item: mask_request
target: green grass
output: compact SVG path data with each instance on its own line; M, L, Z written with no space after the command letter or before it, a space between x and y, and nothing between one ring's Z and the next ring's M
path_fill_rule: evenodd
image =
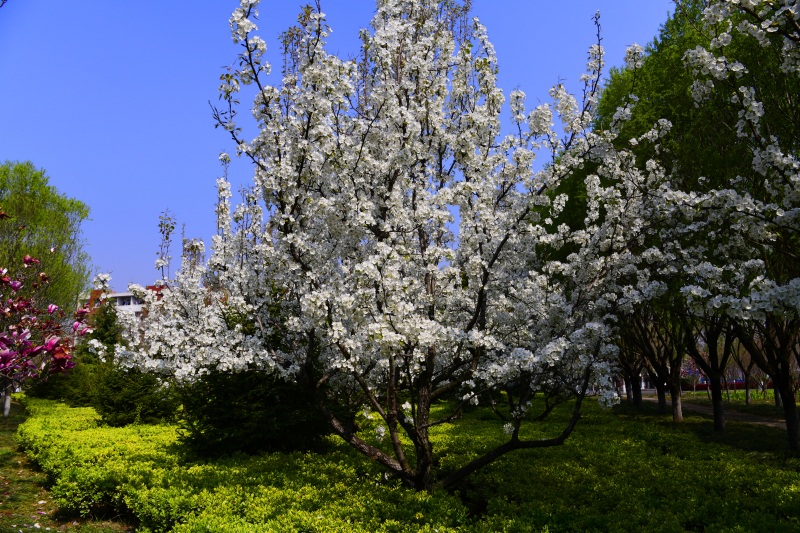
M87 520L77 515L59 513L50 493L47 489L47 477L24 453L19 450L14 436L18 428L27 418L25 411L18 403L13 402L9 418L0 418L0 532L37 531L65 531L79 533L117 532L129 530L128 526L103 517L93 520Z
M784 412L782 407L775 406L773 392L772 390L768 390L767 399L764 399L763 393L759 391L751 391L751 404L747 405L745 401L746 398L744 390L730 390L731 401L728 401L727 395L723 390L723 405L725 409L750 414L768 417L776 417L784 420ZM690 392L683 392L682 401L711 407L712 405L705 391L694 393Z
M241 455L214 462L188 462L175 443L175 426L99 427L92 409L70 409L53 401L27 400L32 416L18 431L18 440L51 478L53 497L63 510L91 515L97 510L129 513L139 521L138 531L217 532L401 532L616 532L731 531L800 532L800 460L789 455L784 431L730 421L727 434L715 434L708 418L689 415L682 424L656 415L657 405L647 405L641 413L623 404L608 412L589 402L574 434L564 446L511 453L474 474L452 492L438 491L431 496L411 492L384 478L380 468L332 437L326 453ZM432 437L440 474L445 474L505 440L501 422L485 409L475 409L455 427L438 426ZM570 413L564 409L554 412L551 421L528 428L525 438L541 438L559 433ZM364 421L366 440L372 432L368 422Z

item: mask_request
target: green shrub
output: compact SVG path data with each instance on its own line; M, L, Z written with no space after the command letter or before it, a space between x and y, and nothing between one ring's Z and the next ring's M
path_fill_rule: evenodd
M132 424L148 424L174 420L179 401L173 388L153 374L145 373L137 369L128 369L121 367L111 360L100 367L97 373L93 398L93 404L105 424L116 427Z
M236 374L215 373L207 374L191 385L181 390L180 396L183 407L181 418L183 431L181 441L189 451L203 457L218 457L238 452L254 454L266 451L308 450L317 446L323 436L330 432L330 428L305 390L296 384L287 382L275 376L252 372Z
M451 493L439 490L432 495L410 492L384 476L379 466L332 437L327 437L327 453L274 453L257 456L236 455L210 462L185 462L175 446L179 433L176 425L101 427L94 409L72 409L53 401L26 399L31 416L18 430L19 443L52 479L54 500L63 508L87 513L99 505L134 514L141 522L140 533L171 531L186 533L215 532L451 532L472 533L595 532L756 531L785 533L800 531L800 461L784 456L788 450L782 431L730 421L727 435L714 434L710 420L689 415L681 425L622 406L609 413L590 401L575 432L564 446L511 453L468 478ZM451 471L506 439L501 423L485 408L464 415L468 439L458 438L448 425L432 427L434 450L440 457L439 474ZM529 429L523 438L544 438L558 433L569 416L569 405L554 410L554 420ZM361 419L364 439L376 444L371 435L377 420ZM450 405L439 405L433 415L442 415Z
M82 358L77 357L75 366L66 373L49 376L48 380L38 383L25 391L28 396L46 399L66 401L71 407L86 407L94 405L94 393L99 365L85 362Z

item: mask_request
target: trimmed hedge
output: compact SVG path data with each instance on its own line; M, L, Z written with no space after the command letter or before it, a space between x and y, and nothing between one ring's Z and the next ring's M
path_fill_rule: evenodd
M90 408L71 409L56 402L28 398L26 404L32 416L18 430L18 440L52 478L54 500L63 508L87 513L100 506L134 514L141 522L140 532L364 532L424 531L429 532L614 532L735 531L794 532L800 530L800 460L785 457L785 435L778 430L730 422L728 436L715 436L708 420L689 416L684 424L664 423L655 417L636 414L621 405L615 413L601 410L591 401L574 435L562 447L511 453L468 478L452 493L419 494L400 488L395 480L385 479L380 468L329 436L326 453L275 453L252 457L240 454L211 462L188 462L178 446L176 425L99 427L97 414ZM441 474L452 470L505 439L501 425L488 410L478 409L466 415L457 432L446 426L437 426L433 438ZM524 438L541 438L558 432L569 414L567 408L556 411L553 420L529 430ZM374 420L360 419L364 438L372 441Z

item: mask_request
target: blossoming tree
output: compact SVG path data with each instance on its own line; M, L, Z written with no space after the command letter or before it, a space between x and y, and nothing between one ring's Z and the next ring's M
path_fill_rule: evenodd
M800 452L800 420L793 394L792 360L798 357L794 348L800 340L800 272L796 261L800 234L800 135L797 96L800 92L800 7L795 0L720 0L707 3L699 30L705 38L705 43L687 51L683 59L694 77L692 92L697 108L713 102L722 126L733 129L738 144L745 147L752 165L727 182L707 187L698 186L689 188L674 185L664 188L665 210L674 212L676 239L689 234L703 235L703 246L696 246L683 268L688 278L683 290L691 315L715 317L716 322L731 320L733 332L757 364L772 377L783 399L790 449Z
M15 388L46 379L49 375L65 372L74 366L70 353L73 339L92 330L84 323L89 312L87 308L78 309L72 321L54 304L50 304L45 308L43 303L16 294L28 285L35 289L49 282L49 276L44 272L37 272L36 266L42 261L27 254L16 264L3 265L0 271L0 386L4 395L3 417L10 415L11 395ZM0 209L0 223L11 217Z
M580 102L560 84L549 92L554 101L527 112L521 90L510 93L513 134L500 137L500 109L506 97L496 85L497 61L484 27L455 2L379 0L371 31L362 30L362 57L348 62L326 52L325 39L330 31L318 6L304 10L299 26L284 34L283 82L278 88L266 84L265 41L254 35L258 1L244 0L230 20L234 41L242 45L241 70L225 73L220 91L226 108L213 110L217 123L231 134L239 155L254 162L254 184L237 207L230 206L230 184L219 179L218 229L207 264L180 271L159 298L133 286L149 307L143 328L117 356L128 364L188 380L207 371L270 371L304 383L336 434L417 491L449 486L511 450L561 445L575 427L589 383L599 384L603 404L616 401L613 379L616 350L611 332L621 294L650 294L648 275L634 246L658 208L645 192L664 180L663 170L652 160L640 171L631 153L613 148L613 141L634 102L620 108L609 131L591 131L604 61L599 40L591 49ZM505 419L508 441L446 476L435 479L429 430L438 424L457 423L464 406L491 397L505 403L496 410ZM553 193L562 179L584 164L596 169L586 180L588 208L578 229L557 223L567 197ZM556 405L574 399L573 415L560 434L540 440L525 439L525 424L543 419ZM252 111L260 133L246 142L235 120L238 94L243 85L256 88ZM371 410L380 417L376 440L359 435L355 422L334 415L333 403ZM549 150L554 159L542 172L531 171L536 149ZM434 420L431 407L438 399L456 397L449 412ZM670 128L663 120L639 140L655 144ZM625 58L632 69L641 64L642 48L634 45ZM563 136L553 129L556 118L563 124Z

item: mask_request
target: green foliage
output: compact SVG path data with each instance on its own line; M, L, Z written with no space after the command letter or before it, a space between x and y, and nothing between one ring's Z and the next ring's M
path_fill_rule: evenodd
M19 442L53 479L53 494L61 507L87 512L101 505L132 513L142 522L138 531L217 532L317 531L346 532L434 531L445 532L636 531L659 532L690 531L748 531L791 532L799 529L800 480L798 459L786 459L786 446L780 430L730 422L727 435L715 434L708 419L690 416L679 426L622 406L609 413L590 401L580 426L564 446L519 452L505 456L466 480L452 493L440 491L430 495L404 490L395 479L386 480L380 467L332 437L328 437L327 453L275 453L252 457L237 455L211 462L186 462L176 444L179 430L175 425L100 427L98 415L91 409L72 409L51 401L27 400L31 416L18 432ZM505 439L501 424L488 409L477 409L465 416L469 438L458 438L447 425L433 427L432 441L441 473L449 472ZM529 429L526 438L553 436L569 415L568 405L553 412L553 420ZM375 443L370 433L377 421L363 419L362 439ZM438 405L435 415L452 406Z
M182 405L181 421L184 432L180 441L192 452L204 457L217 457L238 452L253 454L265 451L286 451L311 449L318 445L322 437L329 433L330 429L305 388L274 376L252 372L235 374L215 373L208 374L179 392Z
M67 197L49 183L49 178L43 169L38 169L30 162L19 163L6 160L0 166L0 207L12 218L0 227L0 268L12 269L16 265L21 265L23 256L27 254L42 261L36 268L50 276L49 282L35 287L31 284L23 288L17 295L36 300L45 306L53 302L68 313L74 308L77 295L87 289L90 273L89 257L84 250L81 225L89 217L89 207L78 200Z
M99 366L93 399L93 405L101 416L103 423L116 427L132 424L148 424L173 420L178 406L178 400L174 391L167 382L162 382L158 376L135 369L125 369L114 362L110 361Z
M598 125L605 128L609 125L617 108L625 103L632 93L639 99L633 111L631 120L624 126L618 141L630 149L629 140L648 132L661 118L672 122L670 133L659 145L657 154L655 146L645 144L635 149L641 166L648 158L657 157L668 171L677 171L672 177L688 190L707 190L711 188L727 188L735 176L752 174L752 156L737 136L735 125L738 117L728 116L730 94L726 94L724 86L719 83L714 97L700 106L696 105L691 89L694 80L691 70L684 65L683 58L686 50L708 45L707 39L696 28L701 27L702 1L697 0L684 3L683 9L670 17L661 27L658 36L647 46L644 66L635 73L626 69L612 69L598 107ZM734 55L759 53L759 47L754 40L743 40L739 37L734 44Z
M25 391L28 396L45 399L66 401L71 407L85 407L93 405L95 387L100 364L87 363L81 355L77 355L75 359L76 365L66 373L49 376L47 380L36 384Z

